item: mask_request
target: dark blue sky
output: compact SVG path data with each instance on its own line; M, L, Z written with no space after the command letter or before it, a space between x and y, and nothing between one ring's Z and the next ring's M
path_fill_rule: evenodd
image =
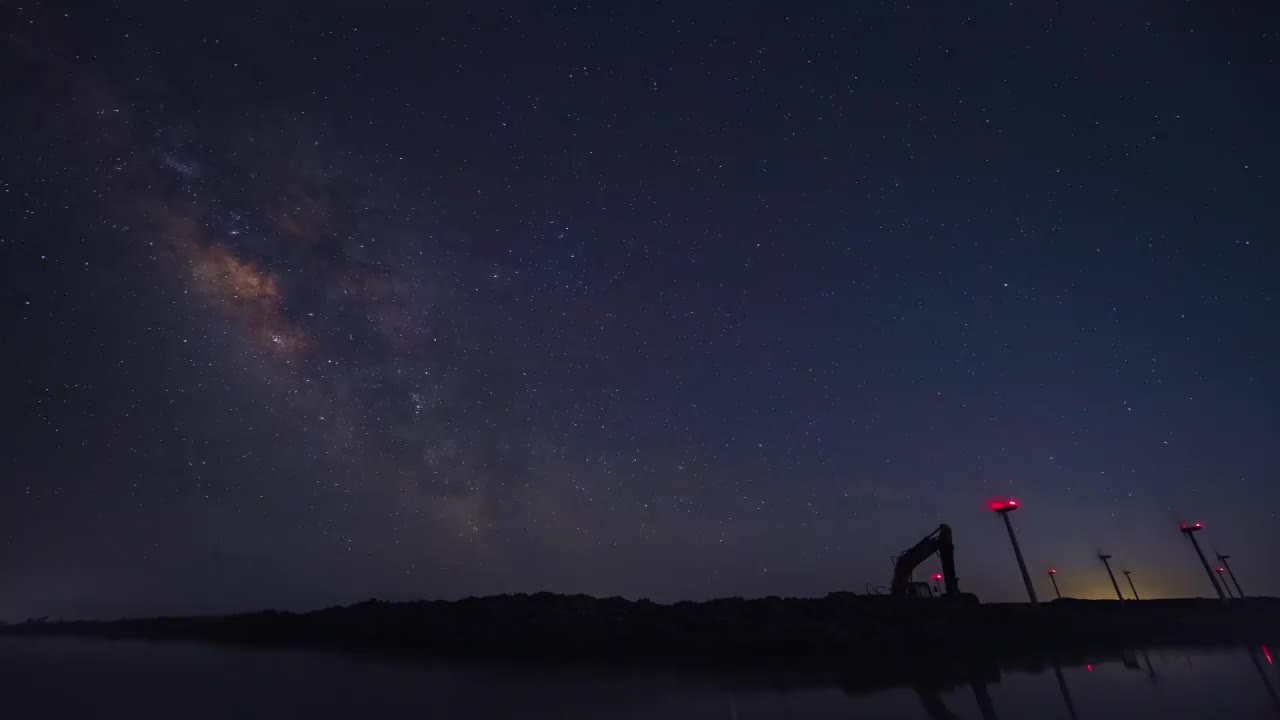
M1277 511L1276 254L1278 13L1264 4L992 3L961 12L950 3L628 3L291 12L272 2L248 15L190 8L5 6L3 154L0 313L7 381L0 391L0 617L182 613L546 589L671 600L726 595L813 595L888 583L891 556L945 521L955 528L962 587L990 601L1022 595L1005 532L984 502L1013 493L1025 505L1014 518L1035 576L1055 565L1065 593L1092 598L1110 591L1095 553L1108 550L1148 597L1211 593L1176 522L1202 520L1206 549L1227 552L1249 593L1280 593L1273 572Z

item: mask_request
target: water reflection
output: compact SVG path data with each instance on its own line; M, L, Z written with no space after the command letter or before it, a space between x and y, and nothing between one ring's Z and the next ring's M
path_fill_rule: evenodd
M1054 661L1053 667L1056 678L1068 716L1072 720L1077 720L1078 716L1071 696L1070 690L1063 675L1060 663Z
M1273 709L1280 715L1280 696L1273 684L1272 679L1268 674L1267 670L1259 658L1259 654L1266 660L1268 665L1273 665L1270 654L1266 646L1261 646L1256 653L1252 647L1246 651L1250 659L1260 675L1262 682L1271 701Z
M914 689L919 697L930 720L950 720L960 717L949 710L943 699L940 689L917 685ZM981 681L974 681L971 686L980 713L983 720L997 720L996 711L985 682Z
M0 638L0 683L7 691L0 702L0 717L65 719L87 717L180 718L394 718L414 713L433 718L728 718L735 720L794 717L971 719L1020 718L1130 718L1215 715L1233 718L1280 717L1277 668L1267 647L1200 649L1143 649L1106 656L1061 657L1002 666L962 663L918 677L896 679L798 671L743 674L684 674L598 668L551 668L411 662L317 652L251 650L209 645L46 638Z

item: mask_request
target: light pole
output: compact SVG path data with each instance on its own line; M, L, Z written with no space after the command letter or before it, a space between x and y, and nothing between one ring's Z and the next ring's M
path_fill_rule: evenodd
M1220 599L1226 603L1227 599L1217 581L1195 537L1194 533L1201 531L1203 527L1199 521L1191 524L1181 523L1180 530L1184 535L1188 537L1199 558L1206 573Z
M935 584L935 588L940 596L942 593L940 582L943 578L943 575L939 573L936 573L931 576Z
M1019 507L1015 499L990 503L989 507L1002 517L1008 533L1030 601L1033 606L1038 606L1038 601L1010 520L1008 515Z
M1113 556L1099 552L1098 557L1103 563L1106 568L1107 572L1112 583L1118 598L1122 604L1126 601L1123 596L1109 564L1109 559Z
M1216 571L1218 575L1218 580L1226 591L1228 597L1234 599L1232 592L1223 575L1225 571L1225 567L1218 567Z
M1237 594L1240 598L1244 598L1244 594L1228 562L1231 556L1219 553L1217 556L1230 577L1236 588Z
M1057 599L1061 599L1061 595L1056 580L1056 569L1050 568L1047 573L1050 578L1054 588Z
M1141 600L1137 592L1134 584L1131 577L1131 570L1123 570L1122 572L1125 576L1129 584L1135 600Z

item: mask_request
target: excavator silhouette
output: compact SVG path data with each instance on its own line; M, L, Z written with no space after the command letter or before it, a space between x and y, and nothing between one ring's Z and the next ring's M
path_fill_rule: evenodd
M894 572L890 587L890 595L895 598L934 598L933 591L927 583L912 582L912 571L936 553L940 558L945 587L942 597L951 602L978 603L976 595L961 592L955 570L953 541L950 526L941 523L934 531L894 558ZM959 720L959 716L949 710L942 697L943 688L922 678L913 684L913 688L921 701L930 720ZM997 712L987 688L988 682L998 681L999 673L993 667L987 674L974 670L970 683L982 720L996 720ZM1069 704L1072 717L1075 718L1074 709Z
M943 596L948 599L978 602L975 595L961 592L955 570L953 541L950 527L942 523L937 529L903 552L894 559L894 572L890 587L890 595L897 598L933 598L933 592L927 583L912 582L912 571L935 553L941 560L944 587Z

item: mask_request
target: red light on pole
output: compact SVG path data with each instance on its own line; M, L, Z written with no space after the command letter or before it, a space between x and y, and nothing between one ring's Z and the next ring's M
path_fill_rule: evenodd
M1220 582L1228 597L1234 599L1234 596L1223 575L1225 571L1225 567L1218 567L1216 571L1218 575L1218 582Z
M1056 569L1050 568L1047 573L1051 580L1057 599L1061 600L1061 595L1056 580Z
M1235 576L1233 571L1228 562L1231 556L1226 554L1218 553L1217 556L1226 571L1226 575L1230 577L1235 586L1236 593L1240 598L1244 598L1245 596L1239 583Z
M1218 577L1216 578L1196 539L1195 534L1203 529L1202 523L1198 522L1189 525L1185 523L1180 523L1180 530L1189 540L1202 564L1203 567L1214 588L1216 593L1223 602L1227 602L1227 596L1219 585Z
M1018 509L1018 502L1011 498L1002 500L992 501L988 503L989 508L1001 516L1006 527L1031 605L1038 606L1038 600L1028 572L1009 517L1010 513Z

